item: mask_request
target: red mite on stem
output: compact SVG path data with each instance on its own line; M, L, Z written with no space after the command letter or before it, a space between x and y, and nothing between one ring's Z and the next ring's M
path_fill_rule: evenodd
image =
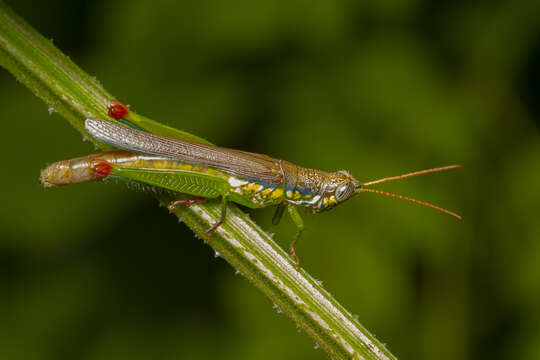
M117 100L111 100L110 104L108 106L108 115L113 118L118 120L124 118L128 114L130 110L129 109L126 105L121 102Z

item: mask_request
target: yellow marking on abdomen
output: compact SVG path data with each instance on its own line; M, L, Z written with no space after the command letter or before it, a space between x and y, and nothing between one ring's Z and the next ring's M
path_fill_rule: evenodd
M172 166L171 162L166 160L153 160L152 163L152 167L156 169L170 169Z
M182 170L189 171L193 169L193 166L191 164L181 163L177 163L176 166L177 169Z

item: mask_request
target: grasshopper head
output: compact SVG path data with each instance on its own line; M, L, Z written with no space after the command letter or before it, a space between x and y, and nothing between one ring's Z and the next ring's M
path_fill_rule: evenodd
M369 186L377 184L411 177L429 173L444 171L461 167L461 165L450 165L441 167L417 171L410 173L379 179L363 183L361 183L352 176L349 172L344 170L329 174L326 178L323 186L320 192L320 197L313 207L316 212L328 210L345 201L357 193L364 192L369 192L404 200L428 207L447 214L461 220L461 216L453 212L430 203L411 198L405 196L369 188Z
M321 193L321 197L315 209L317 211L323 211L328 210L338 205L347 200L355 194L357 193L361 186L361 183L353 177L351 173L345 170L341 170L330 174L326 180L325 185Z

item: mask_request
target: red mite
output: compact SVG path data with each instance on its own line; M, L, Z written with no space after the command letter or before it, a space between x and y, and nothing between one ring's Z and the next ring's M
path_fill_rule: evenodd
M95 175L96 179L101 179L105 178L110 175L110 174L112 170L112 166L110 163L105 160L101 159L96 159L92 161L92 169Z
M123 118L128 114L130 110L129 109L126 105L121 102L117 100L111 100L110 104L108 106L108 115L113 118L118 120Z

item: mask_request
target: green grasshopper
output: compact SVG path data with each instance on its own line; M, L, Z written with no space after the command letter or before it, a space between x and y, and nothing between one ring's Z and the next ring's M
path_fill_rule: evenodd
M39 181L45 186L56 186L102 179L112 176L130 180L194 196L190 199L173 201L169 206L171 210L181 204L190 205L209 199L221 197L221 216L219 221L212 225L207 232L216 230L226 218L227 205L229 201L251 208L277 207L271 225L277 225L286 209L298 229L289 247L291 257L299 264L295 247L304 229L304 223L297 207L304 207L316 212L329 210L361 192L371 192L414 202L440 211L460 219L458 214L426 202L374 189L367 189L369 185L460 167L460 164L424 170L363 183L357 180L347 171L328 172L301 167L288 162L263 155L160 136L151 133L101 120L87 119L84 126L95 139L124 150L95 154L55 163L43 170Z

